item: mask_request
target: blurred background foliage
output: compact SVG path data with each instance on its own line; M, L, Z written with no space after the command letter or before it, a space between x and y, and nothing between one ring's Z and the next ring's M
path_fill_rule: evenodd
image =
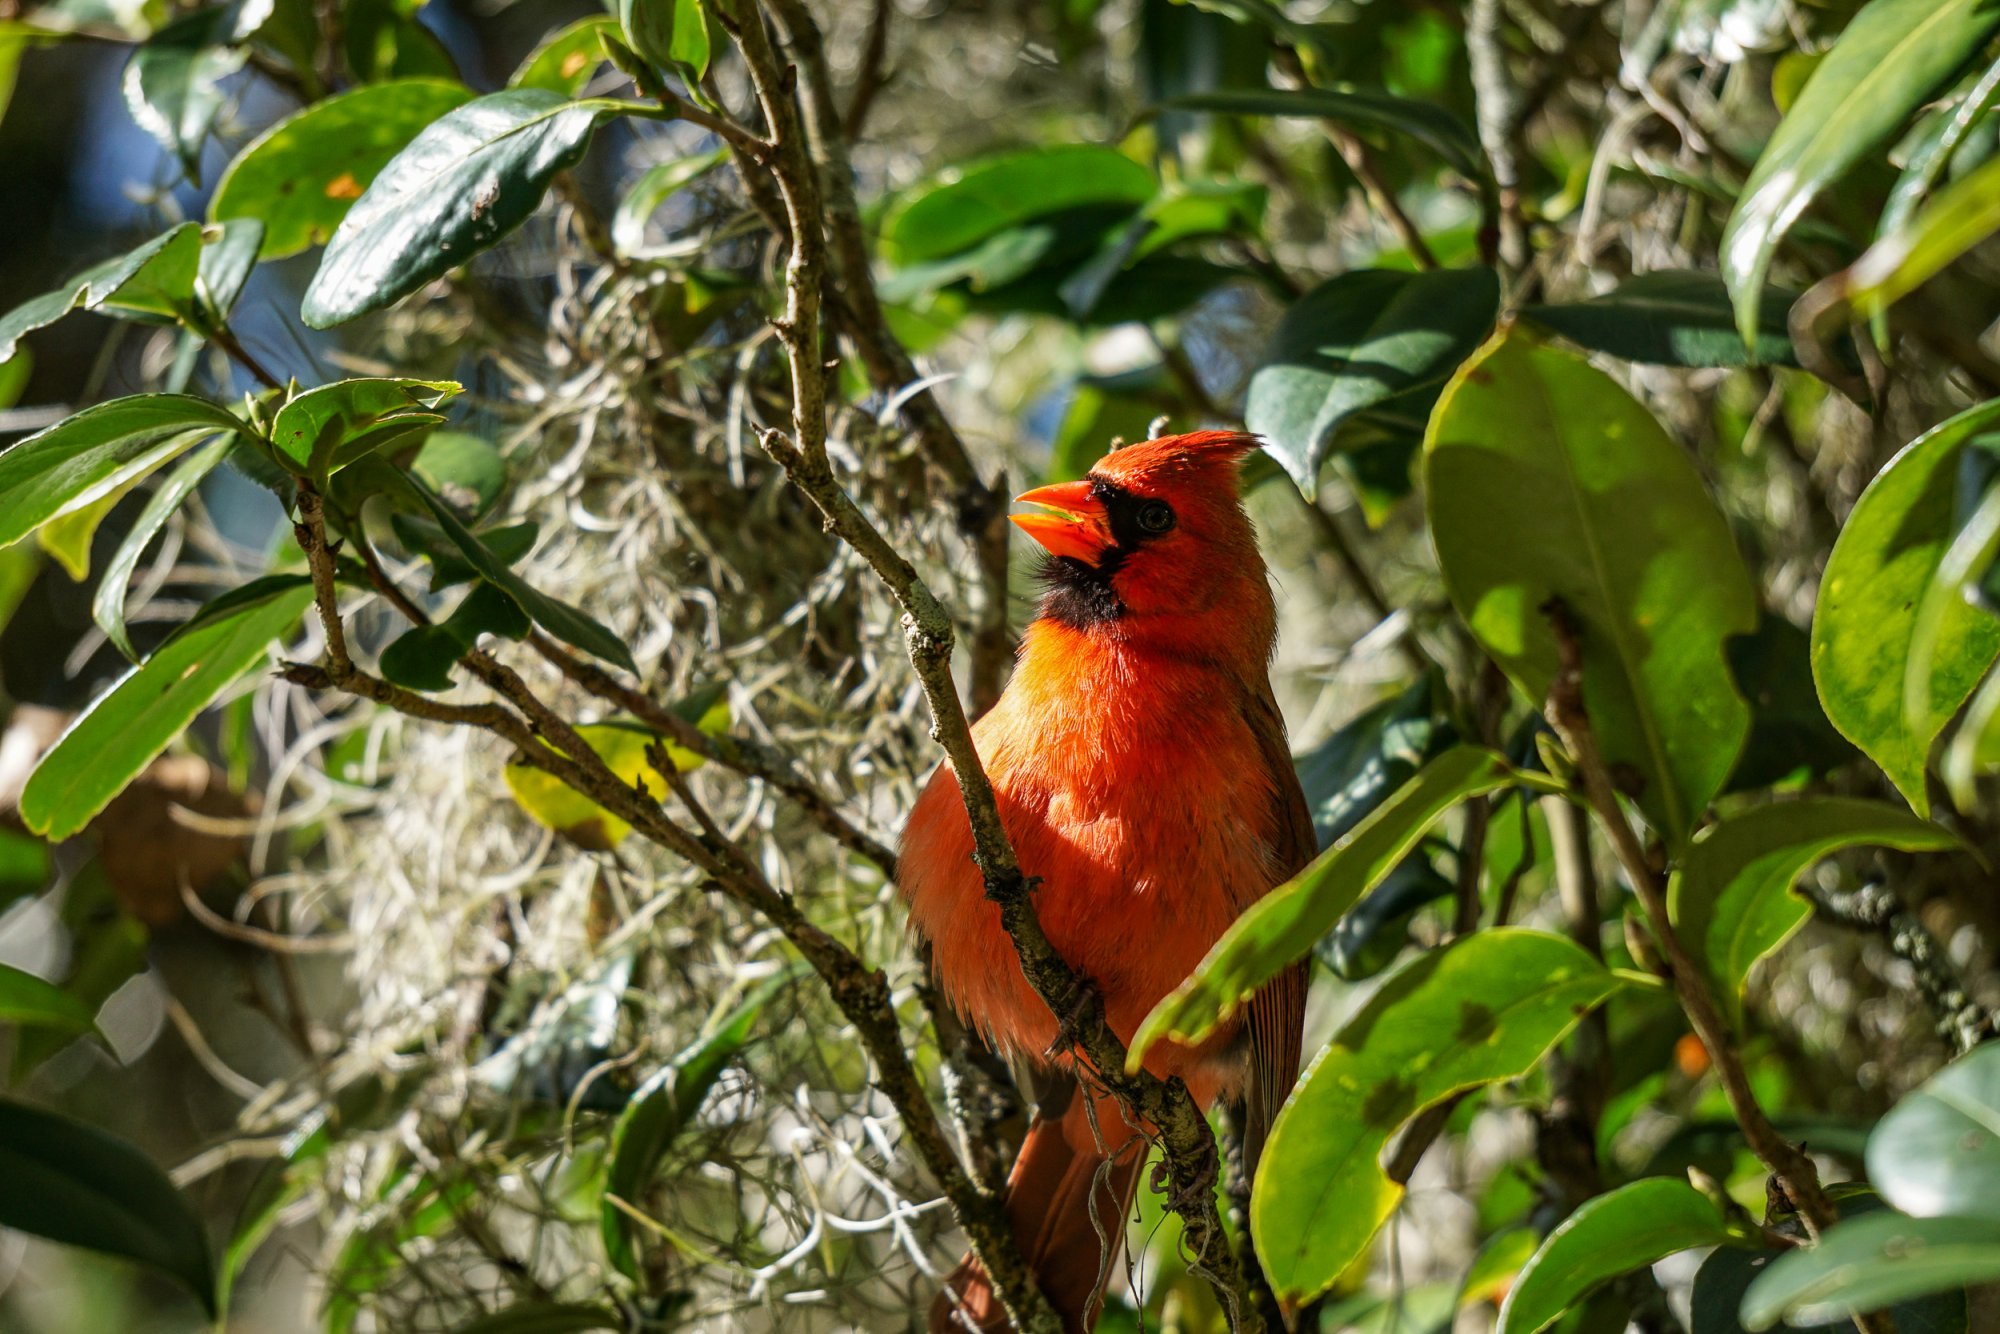
M1854 1267L1919 1237L1961 1266L1929 1286L1824 1293L1791 1276L1742 1300L1798 1225L1767 1209L1765 1171L1666 989L1625 984L1548 1057L1446 1104L1403 1169L1408 1191L1314 1287L1319 1328L1752 1329L1898 1307L1903 1330L1994 1329L1993 1125L1959 1134L1955 1188L1912 1125L1937 1107L2000 1107L1989 774L1999 693L1952 722L2000 650L1988 571L2000 14L1981 2L1788 0L841 0L817 5L885 319L987 476L1022 485L1080 475L1115 439L1244 423L1267 439L1248 502L1265 539L1284 619L1275 677L1323 845L1336 845L1458 742L1567 782L1569 757L1509 684L1546 676L1466 581L1533 562L1577 563L1531 449L1623 415L1663 428L1619 540L1692 554L1610 614L1645 626L1694 606L1728 675L1666 672L1661 707L1741 712L1639 808L1673 854L1680 894L1703 868L1682 837L1710 804L1773 856L1754 950L1711 955L1737 1053L1766 1111L1855 1186ZM960 1241L826 992L766 923L493 737L434 726L256 670L218 683L214 704L160 757L106 758L137 776L79 835L53 842L22 791L74 715L217 593L298 564L280 458L222 448L157 489L118 490L0 551L0 961L56 993L4 995L8 1141L122 1174L159 1236L105 1248L150 1268L33 1237L30 1175L0 1182L0 1329L454 1330L514 1307L522 1328L909 1329ZM738 755L772 755L833 797L863 844L887 845L936 756L892 607L755 445L789 406L767 318L780 307L768 188L697 121L611 111L562 122L568 137L540 173L505 163L488 194L439 195L461 251L393 256L371 289L329 258L372 259L356 201L427 124L499 89L544 89L551 102L635 94L601 39L622 35L680 93L710 111L750 116L746 74L719 14L701 3L0 0L0 434L17 440L119 396L187 391L269 425L270 386L409 376L420 439L393 456L533 589L589 623L560 629L417 510L369 531L392 575L440 612L455 586L508 589L475 629L525 613L595 653L591 625L636 660L654 697ZM1478 794L1361 880L1323 936L1307 1052L1483 919L1565 934L1613 967L1648 966L1630 875L1560 798ZM870 849L826 838L774 782L680 751L674 763L773 882L886 970L920 1071L941 1082L941 1050L899 910ZM923 568L977 644L982 610L965 491L911 442L911 385L842 346L832 452L856 498ZM1220 1313L1149 1193L1107 1327L1214 1330ZM461 643L415 640L387 602L361 601L348 620L357 654L414 691L451 686ZM629 782L653 736L537 663ZM1436 445L1489 431L1509 468L1442 486ZM137 246L180 247L126 285L55 286ZM207 315L145 295L200 251ZM1772 800L1851 801L1755 841ZM1861 495L1898 449L1948 418L1901 483ZM1855 581L1837 603L1821 579L1845 526ZM855 332L857 292L834 286L831 325ZM318 626L279 634L297 662L323 647ZM1004 606L1030 613L1024 556Z

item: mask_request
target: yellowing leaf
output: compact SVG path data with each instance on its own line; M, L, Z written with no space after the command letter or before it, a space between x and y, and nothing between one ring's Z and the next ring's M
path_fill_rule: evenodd
M563 834L584 848L605 851L618 845L630 831L630 824L542 769L517 761L507 764L504 777L512 797L534 821ZM681 774L698 768L703 758L634 722L610 722L579 727L576 731L623 783L662 795L666 786L647 759L647 749L656 741L663 743L669 760ZM706 735L718 735L729 727L731 716L724 688L712 687L674 706L674 711L695 724Z

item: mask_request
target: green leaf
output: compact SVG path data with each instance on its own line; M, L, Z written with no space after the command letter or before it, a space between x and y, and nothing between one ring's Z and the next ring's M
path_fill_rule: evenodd
M1811 797L1752 808L1708 827L1689 845L1670 883L1670 908L1677 932L1696 957L1704 961L1725 1008L1739 1017L1742 993L1753 965L1789 940L1811 913L1810 903L1790 889L1813 864L1843 848L1877 845L1909 851L1951 851L1964 846L1953 832L1883 803L1840 797Z
M579 19L554 33L533 51L507 82L510 87L542 88L569 98L578 98L606 59L599 34L617 31L617 21L601 14Z
M1314 953L1341 981L1356 982L1372 977L1393 963L1409 940L1409 925L1421 908L1455 893L1455 883L1439 874L1422 850L1407 857L1341 918L1335 927L1314 946Z
M578 1331L626 1329L625 1321L616 1313L596 1306L533 1301L519 1303L459 1326L454 1334L574 1334Z
M1711 1253L1696 1273L1691 1296L1690 1334L1745 1334L1738 1315L1744 1293L1781 1251L1751 1251L1727 1246ZM1965 1294L1954 1292L1919 1299L1893 1308L1897 1334L1967 1334ZM1852 1321L1840 1319L1826 1323L1788 1323L1786 1329L1808 1329L1826 1334L1858 1334Z
M244 47L235 44L235 7L203 9L161 29L137 46L125 70L122 87L129 111L141 127L179 160L189 180L200 184L200 151L224 102L221 81L241 68L247 56Z
M1733 1238L1716 1204L1683 1180L1652 1178L1636 1181L1585 1202L1548 1236L1519 1276L1502 1307L1496 1334L1538 1334L1603 1283L1683 1250L1729 1243Z
M61 988L95 1016L116 991L148 968L147 949L149 937L146 927L124 910L99 860L95 858L69 879L61 899L60 921L72 945L66 974L60 979ZM13 1062L13 1077L18 1082L78 1037L70 1029L36 1028L17 1034Z
M194 303L198 317L193 324L199 330L209 330L225 324L259 259L264 237L264 224L259 218L230 218L206 230L197 268Z
M1996 91L2000 91L2000 62L1996 62L1966 80L1966 86L1956 102L1930 111L1910 136L1914 143L1906 153L1904 169L1890 192L1877 224L1878 238L1900 230L1943 175L1959 149L1993 108Z
M298 394L278 410L269 436L280 460L299 474L322 484L333 474L373 452L401 442L443 421L432 409L462 390L457 382L388 378L362 378L340 381Z
M20 816L30 830L56 842L81 830L226 687L263 658L271 641L293 630L312 598L310 583L304 576L268 576L214 600L78 718L38 764L20 798Z
M397 514L392 516L392 527L406 549L429 556L433 565L430 591L436 591L480 577L479 572L463 558L454 542L435 524L411 515ZM481 531L475 536L493 558L509 566L517 563L532 550L539 534L539 525L532 520Z
M208 211L211 219L258 218L266 225L259 257L280 259L326 242L385 166L427 126L471 99L472 92L459 83L432 79L407 79L358 87L313 104L269 127L238 154L220 179Z
M1728 528L1686 453L1624 388L1580 358L1508 329L1491 341L1452 379L1430 422L1424 447L1430 523L1450 599L1483 645L1531 702L1542 703L1556 677L1560 652L1545 607L1559 598L1578 627L1583 655L1583 698L1606 764L1637 781L1639 806L1672 845L1680 845L1733 768L1750 719L1727 666L1725 641L1757 624L1756 595Z
M1458 1309L1487 1302L1497 1305L1515 1282L1520 1270L1537 1251L1539 1239L1535 1230L1527 1225L1508 1228L1491 1237L1477 1252L1461 1286L1457 1304Z
M1105 452L1114 438L1129 442L1145 439L1151 420L1180 406L1178 392L1164 368L1156 364L1112 375L1078 377L1051 445L1049 465L1041 480L1050 483L1080 479Z
M1870 1312L1916 1297L2000 1279L2000 1220L1984 1217L1945 1216L1915 1219L1885 1210L1846 1220L1826 1232L1818 1245L1781 1254L1749 1287L1740 1314L1746 1330L1761 1331L1783 1319L1795 1324L1841 1320L1849 1311Z
M45 1027L80 1033L94 1028L94 1010L75 996L41 977L0 963L0 1023L22 1027Z
M615 10L621 28L630 46L659 69L669 70L681 65L689 69L697 80L706 74L710 57L710 46L703 0L616 0Z
M387 305L462 264L523 222L535 210L554 175L579 161L599 120L621 104L599 101L573 102L544 89L519 87L479 97L451 111L428 126L390 160L339 224L305 297L301 314L308 325L323 329Z
M603 850L616 847L630 831L630 825L550 773L513 759L504 769L504 779L517 804L537 823L564 834L584 848ZM577 733L625 785L664 793L665 785L647 758L647 750L660 743L678 772L690 772L704 763L702 757L635 723L613 722L578 726ZM675 710L709 736L718 735L729 728L731 716L725 693L715 688L675 705Z
M1414 273L1390 270L1357 270L1329 279L1298 300L1287 312L1251 380L1245 407L1245 426L1264 440L1309 499L1315 495L1319 471L1341 426L1354 415L1426 385L1442 384L1491 330L1499 301L1498 277L1492 269L1482 268Z
M1151 170L1113 149L1087 144L1072 144L1002 154L953 168L902 196L886 215L881 234L885 254L901 267L956 255L1030 220L1092 205L1142 206L1156 194L1157 182Z
M190 396L160 394L122 398L84 410L0 453L0 547L12 544L50 520L82 508L121 489L215 432L243 429L237 418L208 401Z
M666 199L713 169L728 161L729 153L725 147L709 152L657 163L648 169L621 199L614 214L611 231L615 252L624 258L645 258L652 253L645 244L646 227L652 216Z
M1096 254L1061 283L1059 291L1074 316L1082 318L1089 316L1118 277L1149 257L1186 240L1207 236L1228 235L1255 237L1267 202L1265 188L1248 182L1172 183L1102 242Z
M506 481L506 465L498 450L489 441L466 432L437 431L429 435L409 464L409 471L456 510L477 519L497 501ZM526 552L526 548L506 557L510 562ZM491 533L485 539L493 546Z
M694 1116L724 1069L750 1041L758 1017L770 1000L808 969L801 963L793 963L759 983L709 1034L689 1046L639 1086L613 1126L600 1220L603 1241L614 1268L635 1278L638 1271L630 1217L608 1201L611 1196L639 1208L666 1152Z
M125 598L129 582L152 539L234 446L234 437L219 437L185 459L159 486L110 559L93 593L92 619L128 660L137 661L125 619Z
M1735 305L1738 331L1747 345L1758 336L1763 285L1778 244L1815 198L1828 185L1897 132L1909 117L2000 28L2000 9L1987 0L1873 0L1858 13L1820 64L1760 155L1728 221L1721 242L1721 269Z
M369 84L408 78L437 78L457 82L459 69L441 40L413 16L418 5L404 0L346 0L342 7L340 31L343 50L356 77Z
M1905 1213L1924 1218L1949 1214L1973 1215L2000 1223L2000 1044L1989 1042L1963 1056L1899 1102L1873 1129L1865 1152L1869 1179L1888 1203Z
M1309 950L1360 898L1388 875L1439 818L1461 801L1522 780L1496 753L1479 747L1458 746L1435 759L1297 875L1271 891L1238 918L1209 951L1195 971L1148 1014L1129 1045L1130 1067L1137 1070L1149 1048L1163 1039L1193 1046L1204 1039L1267 981Z
M636 666L626 645L607 628L576 608L543 594L525 582L459 520L450 507L424 488L413 484L411 488L428 508L449 541L477 574L509 595L534 622L568 644L637 674Z
M73 310L97 310L129 286L136 301L143 292L149 305L162 294L177 294L183 300L192 293L201 242L199 224L183 223L121 256L90 267L61 286L0 316L0 364L12 360L22 335L55 322Z
M0 1219L0 1226L149 1265L186 1286L213 1315L213 1260L200 1216L157 1166L132 1143L59 1114L7 1099L0 1101Z
M1475 934L1420 956L1389 978L1308 1068L1274 1125L1252 1192L1251 1219L1259 1257L1280 1301L1293 1309L1326 1290L1363 1251L1402 1197L1403 1186L1387 1177L1377 1160L1392 1133L1423 1109L1458 1091L1524 1074L1594 1006L1624 984L1569 939L1516 928L1501 928Z
M1813 671L1821 702L1834 726L1873 760L1921 815L1930 811L1924 776L1931 745L2000 652L2000 621L1963 601L1946 610L1930 653L1929 711L1912 726L1904 702L1917 607L1935 576L1952 537L1956 473L1967 442L2000 426L2000 400L1964 411L1916 439L1889 462L1864 491L1839 534L1823 575L1812 630Z
M381 673L393 683L424 692L442 691L452 686L451 669L482 635L492 634L515 640L525 638L531 626L529 619L508 596L490 584L481 582L463 599L457 609L443 622L412 628L383 650L380 660Z
M1430 148L1454 168L1477 182L1487 177L1484 154L1474 133L1456 116L1434 104L1375 91L1315 89L1266 89L1219 90L1172 98L1151 109L1219 112L1227 114L1300 117L1331 122L1352 129L1383 129L1410 136Z
M95 535L104 517L113 509L133 483L128 483L80 507L73 508L39 528L34 535L42 550L57 561L73 581L81 582L87 578L90 567L90 555Z
M1785 317L1797 294L1766 288L1754 342L1747 347L1736 326L1729 293L1718 273L1686 270L1661 270L1632 277L1610 292L1579 303L1523 307L1520 315L1584 348L1631 362L1705 368L1753 365L1798 365Z
M1917 215L1895 231L1878 239L1847 270L1829 280L1858 313L1876 315L1931 279L2000 229L2000 159L1995 159L1945 188Z

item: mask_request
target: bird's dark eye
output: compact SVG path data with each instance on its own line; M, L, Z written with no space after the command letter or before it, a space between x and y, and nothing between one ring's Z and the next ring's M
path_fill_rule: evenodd
M1173 509L1163 501L1153 500L1145 503L1137 513L1137 524L1146 533L1157 534L1167 532L1175 526L1176 518Z

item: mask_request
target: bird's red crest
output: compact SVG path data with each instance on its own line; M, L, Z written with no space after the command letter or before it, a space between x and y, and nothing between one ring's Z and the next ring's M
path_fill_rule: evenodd
M1262 443L1256 435L1226 430L1206 430L1163 437L1129 445L1106 455L1091 469L1093 475L1126 484L1160 481L1179 474L1204 472L1216 469L1233 471L1243 458Z

